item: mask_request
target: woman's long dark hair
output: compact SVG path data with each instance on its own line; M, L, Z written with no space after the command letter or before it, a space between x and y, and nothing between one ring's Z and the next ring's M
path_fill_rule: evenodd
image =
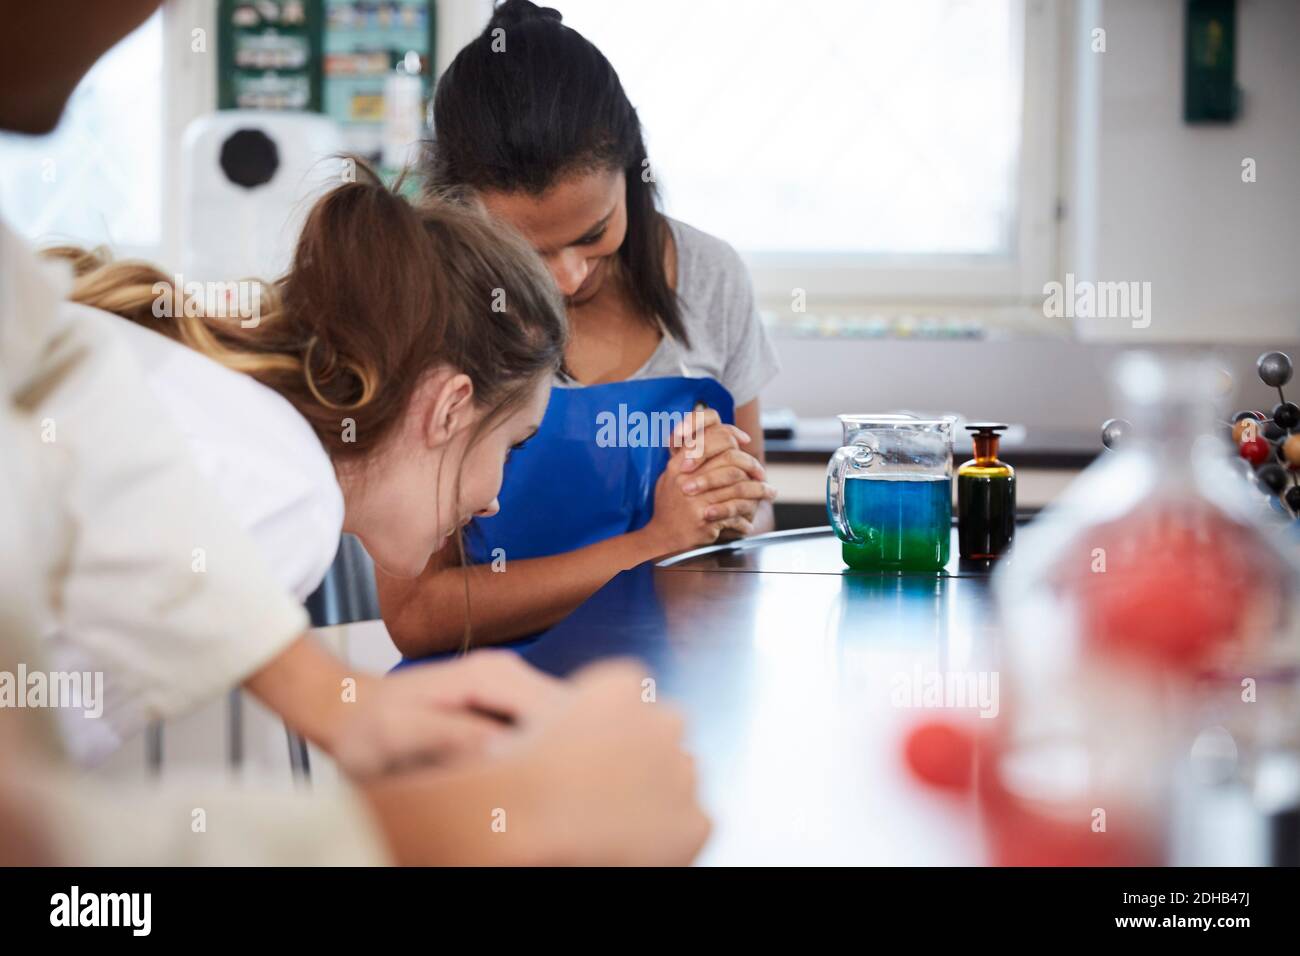
M562 24L559 11L523 0L501 2L483 32L460 51L438 81L433 108L433 140L425 156L424 169L431 189L444 192L464 189L541 194L567 174L600 169L622 169L626 182L627 235L618 252L637 310L683 344L689 342L677 298L666 277L665 247L668 231L649 169L639 120L612 65L596 47L576 31Z

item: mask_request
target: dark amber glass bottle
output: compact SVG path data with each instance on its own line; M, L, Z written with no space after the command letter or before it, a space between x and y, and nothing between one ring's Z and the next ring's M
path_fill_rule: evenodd
M958 493L959 542L961 558L971 560L991 560L999 557L1011 546L1015 528L1015 477L1013 468L998 459L999 433L1007 428L1006 424L986 423L970 423L965 426L972 434L975 457L960 466L957 473Z

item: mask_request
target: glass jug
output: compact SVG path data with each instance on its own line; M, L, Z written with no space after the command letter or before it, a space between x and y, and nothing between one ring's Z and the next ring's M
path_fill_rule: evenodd
M887 571L940 571L948 562L951 536L953 417L925 420L899 415L840 415L844 443L830 459L827 475L827 510L832 527L841 541L844 562L853 569Z

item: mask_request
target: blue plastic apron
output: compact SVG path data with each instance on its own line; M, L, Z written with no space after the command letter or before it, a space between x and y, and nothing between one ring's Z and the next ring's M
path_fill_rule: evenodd
M701 404L718 412L724 423L734 423L734 402L728 390L714 379L682 376L635 380L582 387L554 387L539 431L507 462L497 516L473 520L466 536L467 551L474 563L487 563L500 553L508 561L563 553L644 527L652 516L655 485L671 454L666 441L676 424Z
M505 557L507 573L510 560L553 556L644 527L652 517L655 485L670 456L666 440L684 416L702 405L717 411L723 422L734 424L734 401L729 391L713 378L680 376L636 380L581 387L554 387L538 432L506 463L497 516L472 521L465 534L466 554L473 563L489 563L498 555ZM662 610L654 600L637 600L638 613L649 614L653 626L662 624ZM528 658L538 639L535 635L507 644ZM451 656L440 654L401 662L398 668ZM612 583L621 599L627 599L627 582ZM638 587L654 593L646 577Z

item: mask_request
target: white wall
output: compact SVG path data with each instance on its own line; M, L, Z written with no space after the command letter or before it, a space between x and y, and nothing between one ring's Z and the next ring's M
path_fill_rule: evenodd
M1184 0L1106 0L1080 8L1098 7L1107 47L1099 59L1093 247L1062 263L1082 276L1094 266L1097 280L1152 282L1152 327L1141 331L1114 320L1080 321L1080 336L1132 341L1165 340L1272 343L1300 336L1300 49L1300 4L1293 0L1238 0L1236 78L1244 93L1242 115L1232 125L1186 125L1182 119ZM1256 159L1258 181L1243 184L1241 164L1244 157Z
M1086 344L1045 337L1015 339L939 342L892 340L831 342L813 339L778 338L777 347L783 366L782 373L761 394L764 408L790 407L803 417L827 417L842 413L882 412L901 408L937 412L959 412L973 420L998 420L1027 425L1031 431L1040 429L1091 432L1121 411L1111 396L1109 369L1123 348L1114 344ZM1255 360L1266 348L1260 345L1222 345L1208 349L1232 375L1235 385L1233 408L1271 409L1277 400L1276 391L1265 388L1255 375ZM1271 342L1300 361L1300 335L1293 333L1288 339ZM1300 382L1286 387L1288 399L1300 397ZM1184 347L1154 343L1155 351L1185 351Z

